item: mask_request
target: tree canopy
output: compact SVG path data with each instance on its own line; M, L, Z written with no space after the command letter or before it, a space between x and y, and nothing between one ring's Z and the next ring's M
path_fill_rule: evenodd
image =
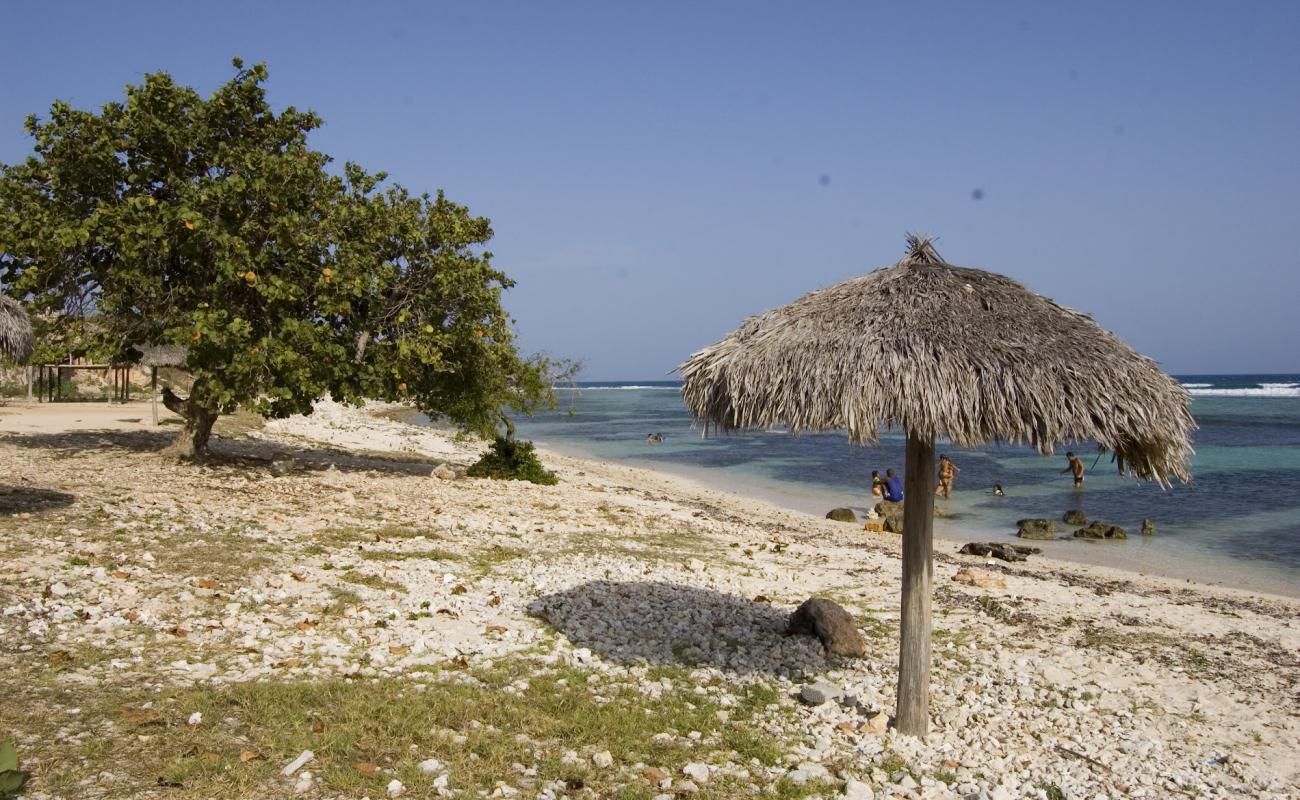
M0 281L12 295L31 298L34 309L70 321L95 316L97 324L85 328L104 350L121 354L136 344L184 344L193 385L188 398L167 394L163 400L187 420L181 449L201 456L215 418L244 405L272 418L309 412L312 402L328 394L347 403L365 398L412 401L423 411L484 435L494 434L506 408L528 413L540 404L553 404L552 378L572 365L520 353L500 296L512 284L483 247L493 235L490 222L442 196L417 195L351 162L332 172L330 157L310 147L307 136L322 123L315 114L289 106L278 113L266 101L264 64L246 67L236 58L234 77L206 98L159 71L126 88L125 99L88 112L55 101L45 119L29 116L25 128L35 141L33 154L20 164L0 165Z

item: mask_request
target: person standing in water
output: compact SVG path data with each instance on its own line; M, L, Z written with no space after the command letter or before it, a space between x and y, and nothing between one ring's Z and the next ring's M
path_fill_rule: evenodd
M939 485L936 490L935 495L941 495L946 499L950 499L952 486L955 475L959 470L951 460L945 455L940 455L939 460L938 471Z
M1073 475L1074 486L1076 490L1080 489L1084 481L1085 472L1085 468L1081 460L1072 452L1067 452L1067 466L1061 473L1071 472Z

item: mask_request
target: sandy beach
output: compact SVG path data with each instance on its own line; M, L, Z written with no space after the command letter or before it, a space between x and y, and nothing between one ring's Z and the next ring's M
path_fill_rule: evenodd
M752 797L953 798L1300 797L1300 600L1035 557L1015 565L956 554L959 542L936 539L932 734L923 743L890 730L898 641L899 541L894 534L874 533L662 473L543 452L561 482L551 487L462 477L484 444L394 420L394 408L349 409L325 402L311 416L225 429L209 465L179 465L158 455L176 427L151 425L148 404L9 405L1 410L0 624L3 695L0 718L32 776L25 797ZM783 635L788 614L809 596L830 597L851 612L869 645L865 659L831 659L811 637ZM826 702L811 704L799 694L819 681L828 685ZM959 571L974 572L980 586L953 581Z

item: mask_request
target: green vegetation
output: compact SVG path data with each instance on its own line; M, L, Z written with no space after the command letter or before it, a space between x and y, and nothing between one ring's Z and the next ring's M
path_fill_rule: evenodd
M1037 788L1042 789L1046 794L1048 800L1066 800L1066 795L1055 782L1043 783L1037 784Z
M27 780L27 774L19 769L19 762L16 749L11 742L0 742L0 800L17 797Z
M126 88L125 98L89 112L55 101L44 119L31 115L25 124L35 150L24 162L0 166L0 284L16 296L32 295L31 306L63 351L121 358L140 343L183 345L192 382L183 398L167 388L164 403L186 421L176 449L184 455L203 456L216 419L243 407L269 418L307 412L313 401L328 394L345 403L363 399L408 400L419 410L484 436L495 435L506 410L523 413L554 404L553 381L572 373L574 365L519 353L500 295L513 284L483 248L492 235L490 222L442 196L417 195L353 163L330 169L331 157L310 147L307 136L323 123L314 113L289 106L277 113L266 100L267 68L234 60L235 76L206 98L159 71Z
M401 584L385 579L380 576L349 571L341 574L341 579L348 582L383 591L397 591L406 592L406 587Z
M466 471L466 476L513 480L522 480L544 485L553 485L559 482L555 474L546 470L536 455L533 443L528 441L518 441L507 437L497 436L489 451Z
M266 683L150 689L95 688L74 699L85 714L112 721L113 736L58 737L58 714L43 713L50 703L72 702L65 687L39 686L28 702L0 710L0 724L20 729L40 743L29 764L41 791L54 794L79 790L80 782L111 766L119 792L134 793L167 781L169 798L278 796L284 783L278 770L306 748L316 755L309 768L327 795L383 797L389 779L401 779L412 797L430 796L434 775L421 773L416 765L429 757L443 761L450 776L449 788L473 794L519 780L514 762L537 768L536 782L580 782L601 797L648 797L658 792L647 779L591 767L590 754L607 749L618 764L649 763L675 774L700 754L684 733L697 730L712 745L770 765L779 763L782 751L742 705L727 722L718 719L719 704L696 693L688 670L660 669L675 686L653 699L629 684L606 683L606 676L578 668L547 668L518 657L487 668L420 672L416 680L385 679ZM736 779L720 776L703 787L699 798L726 798L747 795ZM831 788L823 785L796 786L787 782L775 796L794 799ZM190 727L184 721L197 711L202 723ZM577 750L579 761L564 760L566 750ZM681 737L665 741L654 736L667 731Z

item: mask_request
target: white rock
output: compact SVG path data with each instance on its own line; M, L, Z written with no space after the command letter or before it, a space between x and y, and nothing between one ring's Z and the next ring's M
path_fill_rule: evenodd
M613 767L614 761L610 751L601 751L594 754L591 759L593 764L597 767L603 769L609 769Z
M56 582L48 587L48 594L53 597L60 598L67 596L70 592L69 587L62 582Z
M298 757L288 764L282 770L282 775L286 776L291 776L299 769L314 758L314 753L309 750L304 750Z
M187 719L187 725L191 726L191 727L199 725L202 721L202 716L201 712L193 712Z
M401 781L393 778L389 783L386 790L389 797L398 797L405 791L405 787Z
M434 774L440 771L443 765L438 759L431 758L420 762L417 767L423 774Z
M803 762L795 769L787 773L786 777L797 785L803 785L811 781L831 781L832 777L826 767L816 762Z
M845 784L842 795L843 800L874 800L874 792L870 785L855 778L849 778Z
M820 705L836 698L842 694L842 690L838 687L825 681L819 681L812 684L805 685L800 691L800 699L810 705Z
M682 769L682 773L691 779L700 783L706 783L709 778L709 770L708 765L698 762L690 762Z
M312 790L314 779L311 771L304 771L298 777L295 783L294 788L295 792L299 794L304 794Z

